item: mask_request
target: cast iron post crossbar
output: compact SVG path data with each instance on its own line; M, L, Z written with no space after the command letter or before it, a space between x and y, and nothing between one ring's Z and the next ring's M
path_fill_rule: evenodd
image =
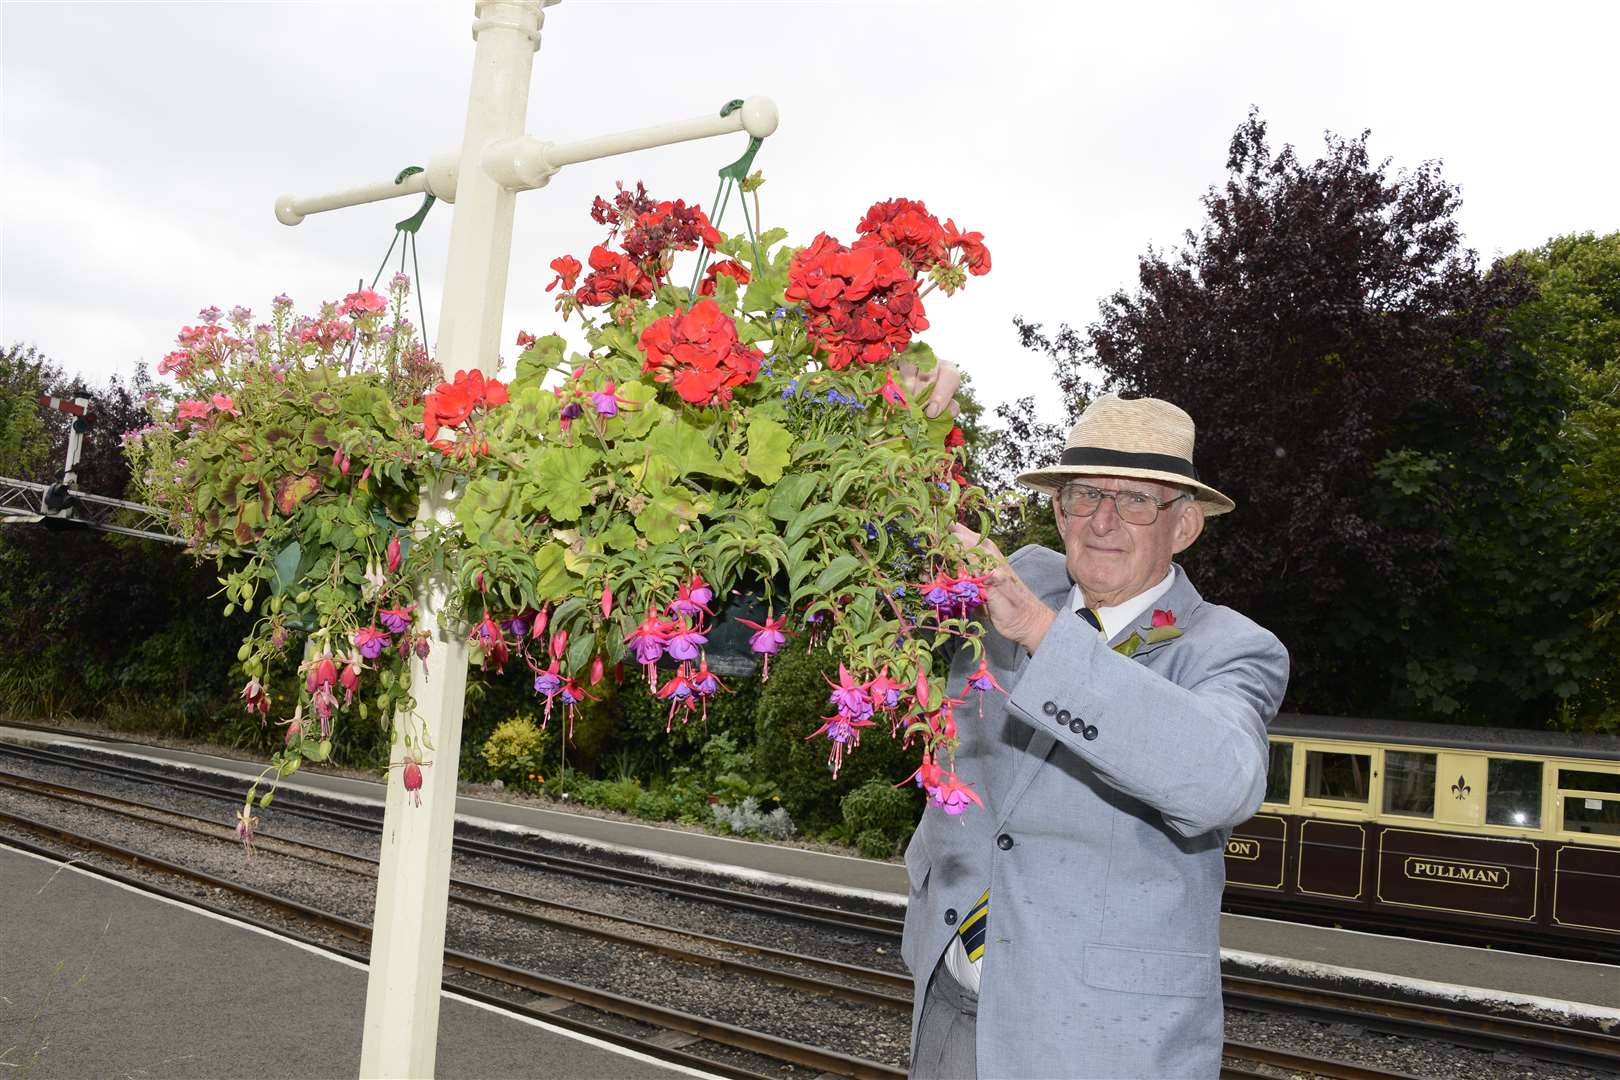
M423 192L455 204L436 353L444 372L479 370L491 376L497 367L516 192L542 186L563 165L742 130L759 140L775 131L778 111L767 98L750 98L740 110L564 144L553 144L522 134L534 61L546 8L558 0L476 0L474 7L474 69L461 151L431 158L427 168L396 183L384 181L321 196L281 196L275 203L276 216L283 224L296 225L308 214ZM389 771L360 1072L365 1077L432 1077L434 1069L456 788L468 652L463 634L444 620L449 582L425 581L419 611L434 648L413 674L418 704L413 716L396 716L393 761L403 759L406 725L414 725L432 749L431 767L424 770L420 809L408 807L401 774ZM442 487L424 491L418 521L450 521L454 497Z

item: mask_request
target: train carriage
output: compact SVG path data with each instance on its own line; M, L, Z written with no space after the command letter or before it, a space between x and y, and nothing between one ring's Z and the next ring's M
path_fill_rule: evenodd
M1234 829L1227 845L1227 910L1620 963L1620 738L1284 714L1271 726L1268 786L1260 812Z

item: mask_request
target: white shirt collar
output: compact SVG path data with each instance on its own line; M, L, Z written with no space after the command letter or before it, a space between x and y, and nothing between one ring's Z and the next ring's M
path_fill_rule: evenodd
M1135 624L1173 585L1176 571L1173 565L1164 578L1156 585L1117 605L1098 609L1098 615L1102 625L1102 633L1105 640L1111 640L1126 628ZM1071 590L1068 602L1069 610L1074 613L1086 605L1082 590L1076 584Z

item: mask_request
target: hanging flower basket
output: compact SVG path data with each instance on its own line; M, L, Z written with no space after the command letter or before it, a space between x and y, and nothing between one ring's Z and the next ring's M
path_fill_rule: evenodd
M726 688L707 660L708 637L740 588L763 610L740 624L766 678L770 656L790 644L831 650L843 664L822 729L833 771L870 729L918 740L924 758L915 778L950 813L977 799L949 771L956 721L933 671L933 652L957 638L977 639L983 569L947 537L951 521L979 519L985 498L961 476L961 434L949 416L931 420L908 394L900 364L930 369L925 298L954 292L991 266L982 239L905 198L874 204L847 245L824 233L796 249L779 229L723 236L698 206L652 199L641 185L595 200L591 215L608 233L583 261L566 254L551 262L560 318L581 317L590 352L570 355L562 337L525 335L510 385L469 371L446 378L429 359L405 313L410 281L397 275L385 295L363 290L302 317L280 296L267 323L209 308L158 367L176 380L180 401L153 400L153 424L125 438L147 501L169 510L170 525L220 561L227 613L241 607L259 618L240 651L246 709L287 729L259 805L268 806L275 781L330 752L332 728L345 714L402 724L407 785L419 787L429 745L413 716L412 661L438 646L420 620L426 590L438 582L449 594L441 626L467 640L475 663L531 678L547 718L567 724L605 678L643 678L668 705L669 724L684 723ZM297 642L304 645L297 701L272 701L265 682L273 663ZM697 262L685 287L671 281L680 255ZM418 515L423 492L441 512Z

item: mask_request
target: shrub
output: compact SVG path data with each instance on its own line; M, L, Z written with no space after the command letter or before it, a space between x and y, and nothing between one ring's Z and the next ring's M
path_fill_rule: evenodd
M881 779L872 778L843 798L840 803L844 824L855 839L855 844L866 857L889 858L909 838L920 812L917 789L910 786L898 788Z
M792 837L797 832L791 817L785 808L777 807L768 813L761 812L758 800L750 795L733 808L719 803L711 808L716 823L732 832L745 835L758 835L780 840Z
M587 806L628 814L634 811L644 792L639 781L633 778L622 778L613 780L595 780L582 782L578 789L578 799Z
M500 779L520 784L532 774L541 772L540 763L549 735L538 728L533 713L523 713L511 717L500 723L483 743L480 753L492 772Z
M829 711L828 687L822 676L836 675L837 661L821 649L807 653L801 643L788 648L773 661L770 679L763 687L755 717L754 767L758 775L769 779L782 804L802 831L819 833L841 824L839 799L874 777L891 784L916 768L914 755L901 749L899 740L891 738L882 717L864 731L860 747L847 754L836 781L829 776L826 740L819 738L807 741Z

